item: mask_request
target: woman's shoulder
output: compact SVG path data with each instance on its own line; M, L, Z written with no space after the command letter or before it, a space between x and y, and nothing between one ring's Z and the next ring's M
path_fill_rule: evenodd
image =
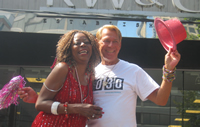
M59 65L57 66L64 67L68 67L68 64L64 62L60 62L55 66Z
M66 65L68 64L64 62L60 62L57 64L56 65L53 70L55 70L61 72L68 72L68 67L70 66Z

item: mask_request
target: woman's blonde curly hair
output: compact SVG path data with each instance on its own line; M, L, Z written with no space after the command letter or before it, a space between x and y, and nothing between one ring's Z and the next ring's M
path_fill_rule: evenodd
M60 62L65 62L71 67L75 66L76 63L75 62L72 56L71 46L72 46L74 35L77 33L83 33L88 39L91 43L92 47L92 53L91 57L87 66L86 72L89 73L94 73L94 68L100 61L100 57L98 48L98 44L95 40L95 36L90 33L91 32L80 30L72 30L64 34L58 42L56 52L56 58L57 56L56 64Z

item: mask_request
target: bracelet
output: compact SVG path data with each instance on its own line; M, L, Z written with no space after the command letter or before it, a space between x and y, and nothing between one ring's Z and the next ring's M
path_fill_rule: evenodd
M163 67L163 70L168 73L174 73L176 70L176 66L173 70L169 70L165 68L165 64Z
M175 68L171 71L167 69L163 66L163 74L162 79L163 79L169 82L174 82L172 81L176 79L175 78L176 68Z
M65 115L68 119L68 114L67 110L68 106L68 102L65 102L63 106L64 106Z
M58 115L57 111L58 107L58 104L59 106L60 102L53 102L51 106L51 113L55 115Z
M47 87L45 83L43 83L43 84L47 90L51 91L52 92L57 92L64 86L62 85L58 90L54 90Z

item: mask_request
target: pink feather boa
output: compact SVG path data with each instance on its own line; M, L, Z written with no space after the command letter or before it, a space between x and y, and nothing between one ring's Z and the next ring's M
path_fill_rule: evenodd
M18 103L18 98L19 94L18 96L17 92L19 88L23 88L24 87L26 83L23 77L19 75L20 76L16 76L12 78L9 82L10 83L5 84L3 88L0 91L0 110L6 108L7 108L12 104L13 104L17 105Z

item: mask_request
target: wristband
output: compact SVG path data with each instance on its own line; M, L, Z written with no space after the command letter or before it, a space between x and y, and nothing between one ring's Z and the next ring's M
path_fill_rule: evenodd
M167 69L163 66L163 74L162 79L163 79L169 82L173 82L174 79L175 81L176 68L175 69L171 71Z
M169 70L165 68L165 64L163 67L163 72L168 73L174 73L176 70L176 66L173 70Z
M53 102L51 106L51 113L55 115L58 115L57 111L58 107L58 104L59 106L60 102Z

